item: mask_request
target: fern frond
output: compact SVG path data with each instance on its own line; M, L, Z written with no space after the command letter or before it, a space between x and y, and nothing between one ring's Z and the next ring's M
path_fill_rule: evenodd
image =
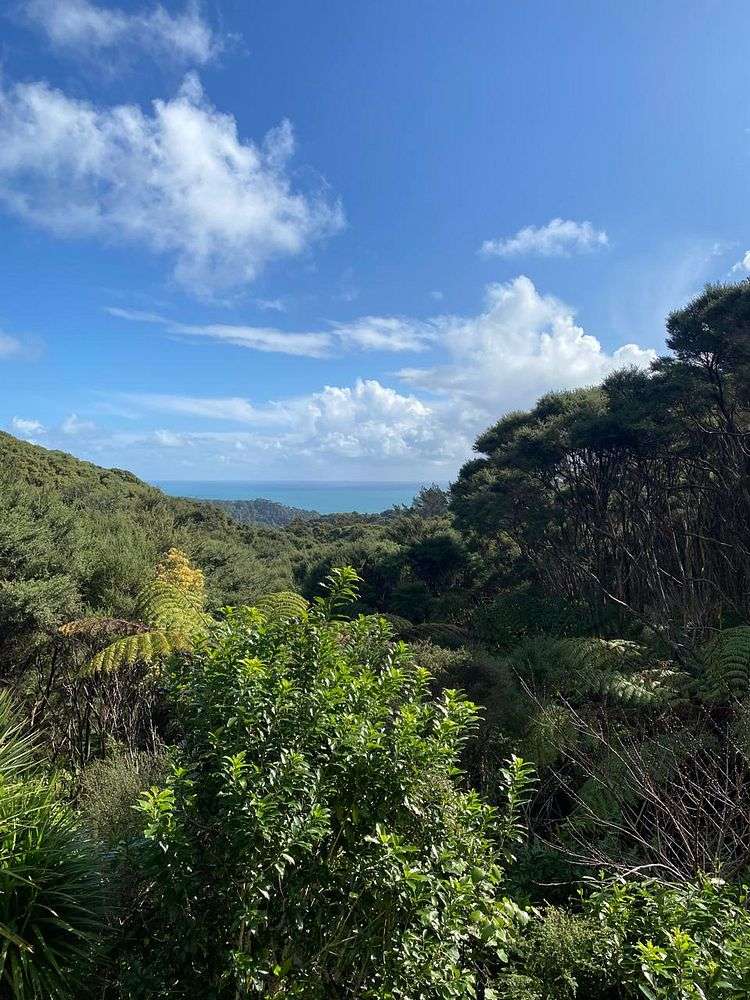
M151 631L121 638L94 656L85 669L85 673L111 672L136 663L152 664L176 652L188 651L193 645L192 637L183 632L173 632Z
M170 629L175 628L198 628L204 616L202 599L194 592L186 592L164 580L156 579L143 587L138 596L135 609L140 619L154 627Z
M628 640L618 639L610 640L593 637L586 638L567 638L559 640L556 644L556 650L562 667L573 676L582 675L585 680L586 673L596 671L610 673L618 671L625 672L630 669L634 669L644 662L644 650L637 644Z
M140 621L125 621L116 619L88 618L68 623L60 628L61 634L68 636L83 636L94 639L111 639L115 634L121 637L94 656L84 673L107 672L136 663L152 664L177 651L188 651L207 632L213 620L204 611L204 578L201 571L193 568L184 553L171 548L157 569L155 578L141 588L136 601L136 611Z
M721 631L703 647L700 653L700 659L704 667L704 674L701 687L704 697L710 700L742 697L750 691L750 626L739 626Z
M291 591L281 591L262 596L255 602L255 606L269 620L281 620L304 619L307 615L310 604L300 595Z
M147 631L148 627L142 622L111 618L95 617L88 617L65 623L59 627L58 632L65 637L75 637L94 641L110 639L116 636L133 635Z
M611 700L616 700L627 705L643 707L672 704L676 703L682 696L689 677L683 672L658 668L651 668L640 671L629 676L618 672L609 673L601 672L591 678L591 691Z

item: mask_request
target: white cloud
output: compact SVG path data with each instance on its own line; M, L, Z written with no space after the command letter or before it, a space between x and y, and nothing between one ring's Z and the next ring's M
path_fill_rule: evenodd
M12 429L22 435L41 434L46 433L46 429L40 421L33 419L27 419L14 416L11 421L11 425Z
M469 455L477 434L510 410L531 405L545 391L596 384L614 369L631 365L647 367L656 352L631 343L608 350L576 322L574 311L560 300L539 292L530 279L521 275L510 282L488 285L484 309L475 316L438 316L427 320L395 319L389 324L369 318L335 328L329 336L343 340L357 332L365 348L381 335L393 346L410 341L410 349L428 345L433 365L403 369L396 377L402 384L388 385L376 378L358 378L350 385L330 386L299 396L257 402L240 396L213 397L179 394L119 394L109 405L122 403L142 424L155 414L172 416L175 426L154 430L136 430L96 440L104 451L121 448L126 456L142 455L144 465L151 463L155 474L169 460L159 449L189 449L189 460L208 478L220 462L223 475L266 478L307 478L449 478ZM150 313L126 313L141 320L162 323L162 318Z
M481 254L488 256L510 257L523 255L554 256L568 256L575 253L585 253L607 246L609 241L606 231L595 229L589 221L578 222L554 217L548 224L539 227L529 226L523 228L510 238L485 240L481 248Z
M237 397L214 398L185 396L173 394L157 394L153 393L133 394L126 393L121 395L124 401L156 411L243 423L254 422L259 419L255 408L247 400Z
M10 358L20 356L23 350L21 342L16 338L6 334L0 331L0 359Z
M286 167L295 147L292 126L286 121L270 131L260 145L240 139L234 117L218 112L204 99L198 78L190 74L173 100L155 100L151 116L132 104L103 108L70 97L40 81L0 91L0 200L11 212L62 236L93 236L139 244L173 257L175 278L195 294L206 295L251 282L271 259L299 254L313 242L343 227L343 210L323 194L295 192Z
M89 432L95 429L95 425L93 422L79 418L76 413L72 413L62 422L61 429L64 434L72 436Z
M251 450L251 458L271 454L284 461L294 458L297 468L332 460L372 463L379 465L413 463L415 456L434 464L456 461L466 452L469 442L440 426L433 408L413 395L400 393L374 379L358 379L353 386L338 387L330 386L305 396L271 402L257 406L240 398L200 398L175 395L128 395L127 400L148 410L213 419L252 427L252 431L197 431L179 434L180 443L190 442L205 445L230 445L237 451ZM159 431L158 443L173 445L162 438L165 432Z
M176 62L202 65L214 58L223 48L223 40L216 35L201 14L200 4L195 0L189 0L181 11L172 14L160 4L131 13L118 8L95 4L86 0L27 0L23 8L27 18L46 34L49 41L57 50L77 55L98 55L108 51L120 55L127 49L145 51L157 57L167 57Z
M272 328L249 327L223 324L198 325L172 324L169 328L174 332L187 335L207 337L238 346L266 352L275 352L293 355L319 358L328 354L331 344L331 337L324 333L288 333Z
M366 316L348 323L334 323L334 331L345 346L354 345L364 350L377 350L394 352L415 351L424 350L429 342L434 338L434 331L429 323L401 317L388 317Z
M750 250L747 250L739 262L738 260L731 268L731 273L739 273L746 274L750 273Z
M229 324L189 324L179 323L154 313L109 306L106 311L111 315L125 320L162 325L171 333L189 336L200 336L255 350L319 358L331 354L334 348L388 351L392 352L421 351L435 338L435 331L430 323L405 318L368 316L346 323L332 323L329 331L289 332L269 327L257 327Z
M436 321L449 362L430 368L413 368L402 370L401 377L412 385L439 395L458 410L468 407L474 412L478 423L499 417L503 412L532 404L539 395L549 390L584 386L598 382L614 369L629 365L646 366L655 356L655 351L627 343L609 354L594 336L589 335L575 322L574 311L553 296L540 294L529 277L520 276L509 282L493 284L487 287L485 311L474 317L443 317Z

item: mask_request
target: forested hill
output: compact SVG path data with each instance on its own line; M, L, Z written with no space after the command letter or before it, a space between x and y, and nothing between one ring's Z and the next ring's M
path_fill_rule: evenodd
M125 470L104 468L76 458L66 452L49 450L0 431L0 461L5 474L29 486L55 491L61 499L76 500L87 497L106 495L111 500L131 507L174 501L174 509L183 515L193 514L199 522L205 517L207 507L219 507L237 523L280 525L286 524L296 519L311 519L319 516L317 512L288 506L266 499L227 501L218 500L210 502L171 497Z
M164 496L159 490L147 484L128 471L116 469L106 469L76 458L66 452L50 450L17 438L0 430L0 468L6 478L29 486L58 491L61 497L73 499L90 491L107 493L114 496L135 501Z
M321 516L318 512L300 508L287 506L278 502L263 498L257 498L249 500L217 500L211 502L222 509L234 520L242 524L265 524L281 526L286 525L296 520L311 520Z
M290 586L292 562L273 528L240 525L217 506L203 502L171 497L127 471L99 467L59 451L52 451L0 432L0 492L7 523L0 530L3 536L33 528L37 549L56 549L59 561L74 579L75 605L124 613L141 582L162 553L172 546L180 546L208 573L210 602L215 606L241 602L267 590ZM19 554L18 566L30 561L31 537L16 540L25 551ZM47 577L51 570L42 557L43 569L29 565L28 574ZM14 548L13 538L3 537L5 549Z

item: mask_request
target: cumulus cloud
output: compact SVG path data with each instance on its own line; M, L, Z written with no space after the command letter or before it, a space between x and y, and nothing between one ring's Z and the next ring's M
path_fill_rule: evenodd
M730 271L735 274L739 273L742 274L746 274L750 273L750 250L745 252L742 258L733 265Z
M487 286L485 310L475 317L443 317L434 321L449 362L429 368L409 368L401 371L400 376L411 385L438 394L456 406L470 406L480 419L491 419L510 409L530 405L540 394L553 389L572 388L596 383L614 369L632 365L644 367L655 357L655 351L627 343L609 354L596 337L586 333L575 321L573 310L552 295L542 295L528 277L520 276L511 281Z
M576 321L574 310L554 296L542 294L528 277L520 276L511 281L487 286L483 310L472 316L438 316L425 320L398 319L388 324L368 318L334 328L329 335L342 341L358 332L365 348L382 335L392 345L408 343L411 349L427 346L432 364L402 369L388 384L380 378L358 378L348 385L330 385L300 396L255 401L241 396L217 397L167 393L123 393L107 399L107 406L123 405L142 424L159 416L160 429L134 431L104 439L99 431L89 435L92 447L143 455L143 463L157 463L160 449L180 450L205 476L221 462L223 473L288 477L291 463L297 477L345 476L372 478L449 478L469 455L476 435L509 410L530 406L545 391L595 384L616 368L649 365L656 352L629 342L609 351ZM141 321L164 323L157 314L128 312Z
M45 34L54 48L67 54L92 56L114 51L120 54L127 49L145 51L160 57L165 56L179 62L201 65L208 63L221 51L224 44L203 18L198 0L189 0L181 11L171 13L160 4L131 13L118 8L96 4L86 0L27 0L23 8L26 18Z
M213 419L253 427L252 432L222 431L180 433L179 438L182 444L239 444L244 451L251 444L254 455L273 453L286 460L293 456L298 464L335 459L395 465L412 463L416 455L437 464L459 459L470 443L439 424L433 407L411 394L404 394L373 379L358 379L353 386L329 386L308 395L256 405L240 398L199 398L176 395L128 395L127 400L148 410Z
M589 221L578 222L555 217L547 224L539 227L529 226L522 228L512 237L486 240L481 247L481 253L486 256L512 257L526 255L549 257L558 257L590 252L607 246L609 242L607 233L603 230L596 230Z
M42 423L35 419L27 419L14 416L11 421L11 426L13 430L21 435L26 436L34 434L43 434L47 431Z
M332 323L327 331L289 332L270 327L257 327L234 324L183 324L153 313L110 306L106 311L111 315L125 320L162 325L173 334L204 337L255 350L318 358L330 355L334 349L397 352L422 351L436 335L430 323L405 318L366 316L347 323Z
M250 283L271 259L300 254L314 242L342 228L344 221L340 205L323 193L295 191L287 168L294 149L293 128L286 120L270 131L260 145L240 138L234 117L217 111L204 97L198 78L190 74L173 100L155 100L151 115L130 104L104 108L72 98L42 82L20 84L0 92L0 201L8 210L59 235L99 237L139 244L173 259L175 279L199 296Z

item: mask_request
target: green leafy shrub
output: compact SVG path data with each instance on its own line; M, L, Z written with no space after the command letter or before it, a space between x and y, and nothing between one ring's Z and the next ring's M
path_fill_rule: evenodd
M650 1000L739 1000L750 995L750 914L747 888L730 886L717 879L708 879L675 887L652 881L637 883L620 880L599 887L584 902L584 912L599 925L604 936L618 941L620 950L616 963L618 977L628 997L646 997Z
M144 862L150 874L150 889L142 901L143 935L151 943L135 957L142 992L129 996L230 998L272 995L306 1000L475 997L502 963L524 914L502 895L502 864L519 836L518 817L530 778L528 766L516 758L507 766L505 807L495 810L459 787L457 766L461 750L475 723L476 709L453 691L431 701L428 676L381 618L339 619L342 603L355 597L356 573L333 570L326 594L304 616L294 618L248 608L231 610L203 653L173 664L172 689L176 715L184 733L184 746L167 786L144 795L148 842Z

